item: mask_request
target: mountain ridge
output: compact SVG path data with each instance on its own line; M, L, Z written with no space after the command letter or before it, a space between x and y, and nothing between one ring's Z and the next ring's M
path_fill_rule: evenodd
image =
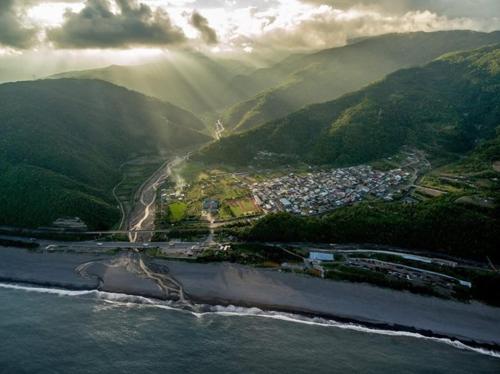
M207 142L209 138L203 134L204 124L193 115L172 105L102 81L92 80L60 79L0 84L0 212L0 224L34 227L48 225L61 216L79 216L93 228L110 228L120 216L110 189L121 179L119 166L133 155L146 151L151 153L164 151L171 152L177 149Z
M237 62L230 60L216 60L200 53L178 53L169 58L141 65L113 65L98 69L65 72L48 77L53 79L67 78L90 79L100 79L174 104L199 115L208 112L212 112L225 106L233 100L238 100L239 91L230 87L230 79L235 75L253 70L243 62Z
M500 32L482 33L463 30L465 31L444 31L427 33L423 32L394 34L389 34L368 38L358 42L341 47L321 51L294 59L290 67L284 62L266 70L258 70L246 78L261 86L261 91L254 96L227 109L222 116L226 128L239 132L250 129L298 110L304 106L337 98L344 94L354 91L399 69L425 64L446 53L471 49L500 42ZM280 83L274 82L270 78L273 69L281 74Z
M403 145L416 145L433 152L465 152L473 148L479 140L493 138L495 129L500 123L498 82L500 78L498 63L500 59L500 44L493 46L444 56L423 67L400 70L389 75L383 80L329 102L312 105L281 119L270 122L255 129L226 137L204 149L198 158L205 158L210 162L249 163L261 152L286 154L307 162L346 165L366 162L395 153Z

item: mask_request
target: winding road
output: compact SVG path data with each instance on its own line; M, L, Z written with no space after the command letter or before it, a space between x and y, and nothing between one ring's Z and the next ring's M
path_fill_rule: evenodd
M223 132L225 131L225 126L224 128L223 123L221 119L219 119L216 123L215 132L215 136L216 140L220 140L222 137Z
M154 230L156 208L157 190L171 174L172 168L178 165L190 157L190 152L182 157L177 157L164 163L149 179L145 181L138 191L137 196L139 197L137 203L132 210L128 219L129 241L133 243L140 242L151 242L154 232L144 232L144 230Z

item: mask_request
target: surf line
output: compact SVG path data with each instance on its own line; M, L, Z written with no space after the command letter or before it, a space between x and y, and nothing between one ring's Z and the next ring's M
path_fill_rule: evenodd
M414 332L378 329L364 326L360 324L338 322L334 320L317 317L305 317L295 314L281 312L267 311L257 308L252 308L232 306L215 306L203 304L194 304L191 309L186 308L186 304L178 305L174 302L161 302L147 297L93 290L76 291L57 288L31 286L6 283L0 283L0 288L62 296L77 297L92 295L104 302L126 307L148 307L187 313L197 318L215 315L229 317L253 317L271 319L313 326L327 327L388 336L422 339L448 345L457 349L465 350L500 359L500 352L498 351L470 346L457 340L446 338L427 336ZM195 310L206 310L200 313Z

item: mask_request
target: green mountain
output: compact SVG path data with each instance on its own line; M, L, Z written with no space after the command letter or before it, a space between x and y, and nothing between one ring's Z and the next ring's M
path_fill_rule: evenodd
M223 115L223 121L226 129L241 132L287 115L311 104L336 99L342 95L359 89L399 69L426 64L446 53L473 49L492 44L500 43L500 32L484 33L465 31L445 31L429 33L389 34L371 38L367 38L340 48L328 49L311 55L295 55L270 68L258 70L247 76L236 77L232 83L234 87L242 87L248 95L256 94L249 99L241 102L228 109Z
M458 172L473 173L487 172L485 173L500 172L500 126L496 128L497 135L495 138L485 141L480 144L465 158L461 160L455 165L451 166Z
M108 228L118 221L119 213L111 192L114 185L121 179L119 165L135 154L146 152L171 151L184 147L203 143L210 140L200 132L204 130L204 124L191 114L177 107L102 81L62 79L2 84L0 91L0 224L35 227L50 224L57 218L67 216L78 216L93 228Z
M328 163L338 165L362 163L396 153L402 145L416 146L432 153L463 153L472 149L483 140L493 138L500 123L500 45L445 56L425 66L398 71L379 82L330 102L310 106L288 116L247 132L227 137L203 150L197 157L211 162L250 163L263 152L279 154L281 160L288 161L298 159L313 163Z
M172 53L171 57L157 62L135 66L111 66L101 69L71 72L56 75L50 78L101 79L172 103L197 114L209 113L236 102L244 97L239 89L231 85L231 80L235 75L247 73L253 68L244 63L232 60L214 59L200 53Z

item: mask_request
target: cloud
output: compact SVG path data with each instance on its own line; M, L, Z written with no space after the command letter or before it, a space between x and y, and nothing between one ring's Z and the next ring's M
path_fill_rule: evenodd
M28 48L46 35L44 42L61 49L78 48L123 49L137 47L157 47L177 45L201 47L201 41L210 46L217 44L219 50L232 52L244 50L302 50L328 48L344 44L348 39L360 36L370 36L391 32L433 31L448 29L472 29L478 31L491 31L500 28L500 0L0 0L0 44ZM37 29L30 28L20 23L21 19L28 19Z
M370 3L389 4L388 0L331 1L333 5L319 4L329 2L325 0L303 0L299 3L292 0L273 10L258 12L253 16L254 23L261 22L261 32L252 34L241 32L231 40L234 46L250 46L255 49L264 48L270 49L301 50L328 48L343 45L350 39L358 37L373 36L388 33L401 32L432 31L462 29L489 31L500 28L500 19L492 18L486 22L484 20L466 17L451 17L427 10L410 10L404 9L404 13L391 13L379 7L366 6ZM403 0L390 0L393 5ZM272 15L273 23L268 20ZM406 4L413 1L407 0ZM365 4L353 6L361 3Z
M207 19L200 14L196 11L194 11L191 16L190 20L190 24L199 31L202 38L205 43L211 45L218 43L218 37L216 31L212 28L210 26Z
M184 32L172 23L167 13L159 8L155 10L143 3L138 4L135 0L112 0L117 9L114 13L109 0L87 0L85 6L80 12L66 11L63 26L47 30L47 38L60 48L121 48L133 46L162 46L183 43L186 39Z
M347 9L361 6L368 7L392 14L403 14L414 11L427 11L449 17L486 18L490 18L494 16L500 17L500 1L496 0L302 0L303 2L318 5L324 4L332 6L339 9Z
M37 31L35 28L26 27L21 21L25 14L25 10L19 6L16 5L15 0L0 0L0 45L2 45L18 49L25 49L30 47L38 41L36 37Z

